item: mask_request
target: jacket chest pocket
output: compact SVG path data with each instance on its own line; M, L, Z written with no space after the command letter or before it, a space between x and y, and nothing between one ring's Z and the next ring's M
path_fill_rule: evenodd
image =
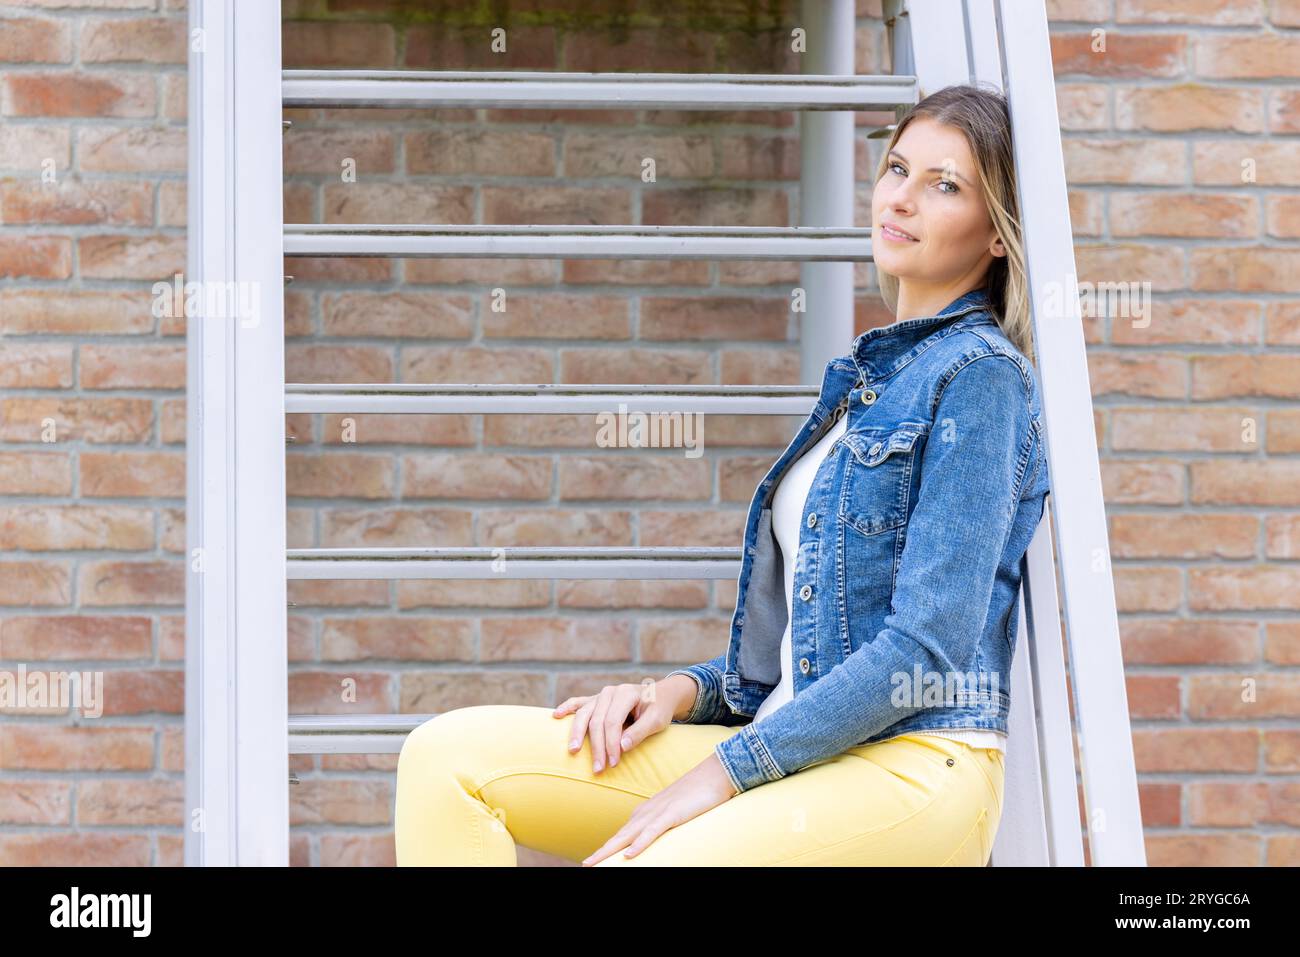
M914 474L919 465L917 459L921 430L908 427L886 432L845 433L840 440L850 451L840 498L839 515L844 522L864 535L874 535L897 528L907 521Z

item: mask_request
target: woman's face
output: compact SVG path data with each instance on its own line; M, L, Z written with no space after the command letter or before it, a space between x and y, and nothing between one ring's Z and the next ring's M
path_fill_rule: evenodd
M993 256L1006 254L995 230L976 177L975 166L965 136L956 128L939 123L928 117L919 117L908 124L886 159L887 168L874 187L872 202L872 254L878 269L919 286L947 287L985 274ZM891 225L911 235L911 239L896 238L886 227Z

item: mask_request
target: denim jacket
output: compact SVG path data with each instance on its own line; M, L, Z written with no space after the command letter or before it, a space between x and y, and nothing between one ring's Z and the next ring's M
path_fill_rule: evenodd
M1036 372L997 325L983 289L960 296L936 316L908 319L858 335L849 354L826 364L818 400L802 427L757 487L748 510L736 604L726 652L709 661L669 673L691 675L699 685L695 702L682 722L744 726L714 749L738 792L771 782L857 746L922 730L1007 729L1010 667L1017 635L1022 559L1042 516L1049 483ZM807 497L800 526L792 612L788 610L782 555L772 530L772 496L785 470L846 413L846 429L821 462ZM793 698L756 724L751 719L781 678L780 643L790 613Z

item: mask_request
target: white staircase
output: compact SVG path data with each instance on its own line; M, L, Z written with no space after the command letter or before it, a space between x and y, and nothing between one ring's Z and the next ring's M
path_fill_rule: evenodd
M399 752L404 736L430 714L287 716L287 579L541 578L737 578L740 548L511 548L502 571L499 548L286 549L284 412L555 414L611 410L806 415L818 386L476 385L285 383L282 256L667 259L800 261L808 308L802 345L802 380L819 383L823 366L852 341L853 262L871 260L870 228L853 228L853 111L904 110L943 85L981 80L1003 87L1011 104L1053 486L1048 512L1029 549L1015 661L1005 805L992 864L1073 865L1084 863L1056 579L1061 571L1092 862L1113 866L1145 863L1082 328L1077 301L1048 322L1038 307L1050 285L1074 276L1074 263L1045 14L1041 0L885 0L895 75L853 76L854 2L805 2L808 76L757 75L331 71L281 70L280 4L271 0L190 0L189 283L253 283L260 309L257 323L193 316L188 323L188 424L186 704L186 865L288 864L289 753ZM302 225L282 222L282 107L480 107L802 110L801 227ZM1015 13L1015 31L1003 30L1003 11ZM1060 534L1060 558L1053 556L1052 527Z

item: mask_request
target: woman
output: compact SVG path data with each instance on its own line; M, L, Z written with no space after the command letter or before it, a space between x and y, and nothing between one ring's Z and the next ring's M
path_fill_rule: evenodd
M962 85L931 94L901 118L878 167L872 200L873 256L883 297L898 318L855 339L850 353L827 364L818 402L806 423L760 484L750 505L729 646L721 656L644 684L620 684L564 701L557 709L500 704L463 708L437 716L411 732L399 757L395 826L398 864L515 864L515 842L591 865L985 865L1001 815L1009 673L1015 641L1022 557L1042 515L1048 480L1019 239L1009 114L1000 94Z

